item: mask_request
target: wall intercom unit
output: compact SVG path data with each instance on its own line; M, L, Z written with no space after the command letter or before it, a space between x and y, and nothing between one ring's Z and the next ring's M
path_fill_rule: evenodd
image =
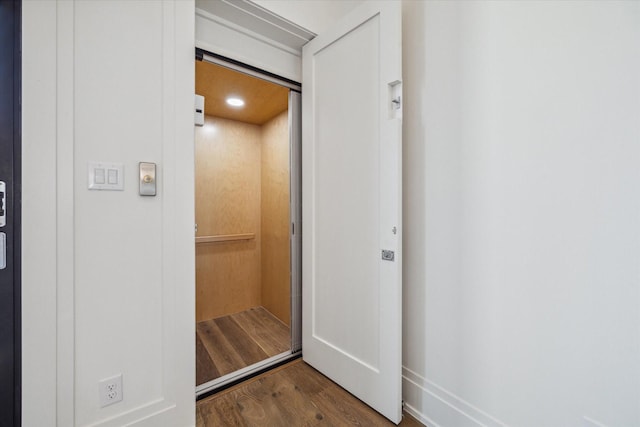
M203 126L204 124L204 103L205 99L204 96L199 95L195 95L195 125L198 126Z

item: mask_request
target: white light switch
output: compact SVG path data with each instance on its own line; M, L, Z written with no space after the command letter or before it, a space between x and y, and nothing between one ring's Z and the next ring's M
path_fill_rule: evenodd
M94 182L97 184L104 184L105 182L105 170L102 168L96 168L94 171Z
M88 188L91 190L105 190L120 191L124 190L124 165L121 163L93 162L89 162L88 167Z
M114 169L109 169L108 172L108 184L117 184L118 182L118 171Z

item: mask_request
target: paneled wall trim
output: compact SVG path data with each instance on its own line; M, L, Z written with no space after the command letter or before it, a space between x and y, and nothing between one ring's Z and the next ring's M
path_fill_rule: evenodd
M179 0L133 2L61 1L23 2L23 228L23 425L28 426L117 426L124 425L189 426L195 425L194 272L193 217L193 146L183 141L193 141L194 33L194 2ZM88 161L116 161L124 164L125 191L88 191L86 169ZM141 160L157 162L160 183L157 197L143 199L138 195L137 166ZM123 376L123 401L101 408L99 404L98 381L119 374ZM52 72L43 72L42 61L54 67Z

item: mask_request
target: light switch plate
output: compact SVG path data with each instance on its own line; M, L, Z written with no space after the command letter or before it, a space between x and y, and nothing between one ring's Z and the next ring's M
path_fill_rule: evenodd
M88 186L89 190L99 190L124 191L124 165L121 163L95 162L88 162Z
M157 182L156 173L156 164L148 162L140 162L139 165L139 194L142 196L156 196L156 186Z

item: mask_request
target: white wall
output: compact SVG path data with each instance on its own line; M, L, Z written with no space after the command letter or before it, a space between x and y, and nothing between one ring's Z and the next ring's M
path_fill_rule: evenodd
M195 424L194 343L193 166L194 10L193 1L143 1L115 2L105 1L32 1L23 3L23 192L24 196L23 237L23 426L120 425L186 426ZM87 190L87 161L124 162L125 190L121 192L100 192ZM158 163L158 196L145 198L138 196L137 165L141 160ZM124 401L101 409L98 403L98 380L122 373Z
M640 426L640 200L638 196L640 140L640 2L418 2L404 2L405 231L404 344L405 402L431 426L594 426L584 416L608 426Z

